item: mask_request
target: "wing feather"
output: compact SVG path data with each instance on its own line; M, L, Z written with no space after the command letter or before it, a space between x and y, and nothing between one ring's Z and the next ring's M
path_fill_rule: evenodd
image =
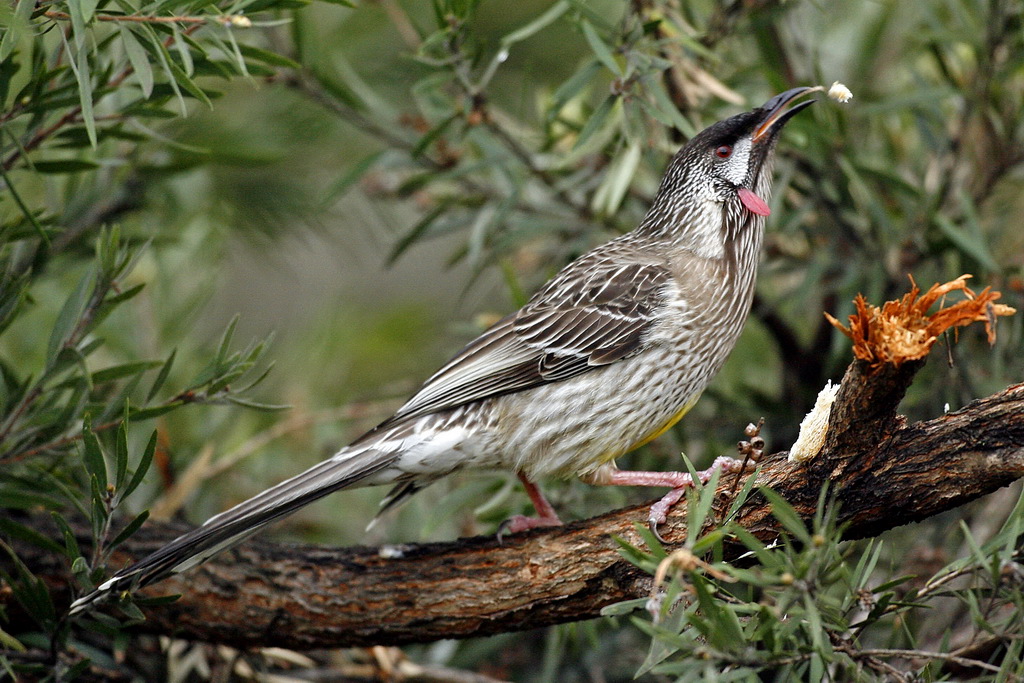
M596 251L590 257L577 260L547 284L518 312L504 318L482 334L427 380L416 394L380 427L410 418L572 377L596 367L620 361L638 353L644 347L646 334L655 318L671 276L665 265L602 258Z

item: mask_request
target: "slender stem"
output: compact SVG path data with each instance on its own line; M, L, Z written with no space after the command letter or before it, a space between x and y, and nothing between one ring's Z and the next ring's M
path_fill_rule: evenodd
M998 673L1001 669L994 665L979 660L967 658L947 653L919 650L891 649L850 649L849 653L872 657L883 657L913 659L917 658L924 659L935 659L952 662L965 667L978 668Z
M224 17L168 16L113 15L104 14L96 14L92 17L98 21L109 22L121 22L163 24L198 24L231 22L231 16ZM71 20L70 14L60 11L53 10L42 13L48 18L56 20Z

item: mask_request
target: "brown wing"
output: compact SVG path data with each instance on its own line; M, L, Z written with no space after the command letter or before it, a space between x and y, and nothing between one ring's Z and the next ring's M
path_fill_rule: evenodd
M595 367L610 364L638 353L644 347L645 335L662 301L664 290L670 279L668 271L661 265L603 258L599 250L571 264L544 287L520 311L501 320L472 342L430 378L419 390L383 427L408 418L449 409L471 402L573 377Z

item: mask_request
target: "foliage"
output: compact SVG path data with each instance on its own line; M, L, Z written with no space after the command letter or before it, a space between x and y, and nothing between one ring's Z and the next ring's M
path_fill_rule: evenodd
M655 554L625 546L623 554L655 575L655 595L648 601L639 600L607 609L606 613L625 614L642 607L651 612L651 620L632 619L653 641L640 673L664 673L679 681L844 680L937 680L952 674L979 680L1017 680L1024 672L1020 655L1022 551L1018 544L1024 524L1024 498L1020 498L1000 531L985 543L977 543L968 527L961 529L973 552L943 567L932 576L892 575L884 566L891 550L881 541L845 542L836 523L837 507L830 503L825 489L812 528L807 528L793 509L770 489L754 494L767 496L777 519L791 535L769 548L741 527L726 523L705 534L694 534L683 548L669 554L655 544ZM952 653L921 648L922 633L913 628L921 611L939 609L952 600L972 616L973 643ZM704 529L715 489L706 486L691 496L689 528ZM747 548L746 561L704 563L696 557L722 558L727 542ZM996 665L986 662L994 650L1000 650Z
M352 434L336 422L386 416L388 401L440 359L425 351L441 326L415 308L339 305L324 291L309 323L282 330L277 372L254 393L272 354L264 341L236 346L248 314L212 341L197 312L232 275L231 258L251 244L286 246L311 237L298 226L333 226L349 246L382 222L390 260L399 269L439 247L472 289L501 281L501 298L481 305L507 312L573 256L640 221L668 156L689 134L787 87L843 80L855 94L850 106L821 102L789 125L780 147L773 212L755 307L746 335L718 381L668 442L631 456L630 465L665 469L665 454L719 455L742 425L765 414L768 439L784 449L816 393L850 358L820 312L845 319L856 293L881 301L903 292L908 271L924 286L972 272L976 286L1003 290L1005 303L1021 309L1024 244L1017 228L1024 192L1024 9L1010 0L846 3L625 0L366 2L287 0L5 0L0 3L0 466L0 535L30 540L63 559L80 592L104 576L111 552L155 510L169 515L186 503L196 518L301 468ZM1019 609L1019 506L1010 514L1004 503L965 513L963 541L936 530L847 544L825 513L810 532L791 524L792 540L768 550L732 527L695 537L689 552L715 554L728 537L740 539L758 559L753 567L712 566L722 577L689 568L665 588L658 619L627 630L622 621L552 629L546 634L406 650L420 660L525 680L587 680L588 669L625 681L641 666L648 681L702 675L882 678L896 669L938 679L964 633L998 636L992 653L966 655L1014 674ZM139 612L69 624L60 617L68 596L53 596L33 571L11 556L0 584L0 676L152 678L211 667L238 673L243 659L206 646L161 648L124 628ZM1003 387L1022 376L1021 315L1002 322L995 349L967 334L948 352L953 364L927 368L902 407L912 417L927 416ZM476 478L424 494L393 527L411 536L486 530L527 504L505 482ZM367 514L306 516L287 530L357 540L377 498L354 491L348 499ZM584 515L625 501L623 492L565 485L555 492L566 515ZM270 307L274 250L265 248L232 307ZM198 486L261 447L271 457L227 484ZM282 429L246 408L273 408L283 395L299 406ZM92 541L81 548L66 524L72 516L91 521ZM28 527L20 511L53 511L52 528ZM358 294L345 290L346 301L376 294L380 277L375 270ZM646 664L628 655L649 640L652 652ZM981 528L987 519L1007 519L1000 533ZM661 557L636 557L653 571Z

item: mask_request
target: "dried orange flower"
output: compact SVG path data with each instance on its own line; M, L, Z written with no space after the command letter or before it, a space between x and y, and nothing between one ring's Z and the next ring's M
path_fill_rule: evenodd
M947 329L984 321L990 345L995 342L995 325L997 317L1011 315L1016 312L1013 307L994 303L1002 294L987 287L978 295L967 287L966 280L973 276L965 274L950 282L934 285L919 298L920 290L911 278L912 289L900 300L887 302L880 308L867 303L861 294L855 300L857 312L849 316L849 328L827 313L827 319L853 341L853 350L856 358L867 361L875 368L885 364L899 365L906 361L919 359L926 356L937 339ZM939 299L954 291L960 291L966 299L942 308L929 316L927 312Z

